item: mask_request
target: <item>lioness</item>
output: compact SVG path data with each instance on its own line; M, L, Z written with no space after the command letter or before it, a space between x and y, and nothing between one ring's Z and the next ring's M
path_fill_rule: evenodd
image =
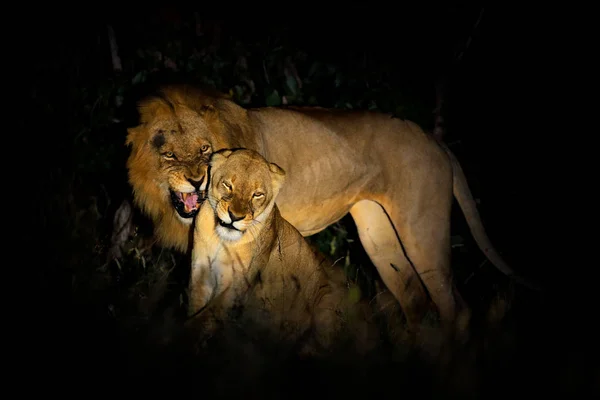
M242 310L234 323L247 322L277 342L295 345L301 338L304 345L299 349L302 354L314 354L320 349L328 350L336 343L349 305L343 270L332 267L320 253L314 251L297 230L281 216L274 202L285 181L285 172L276 164L268 162L255 151L244 149L218 151L212 155L207 204L202 205L196 218L193 242L191 275L189 286L189 314L193 317L197 315L204 317L204 334L211 333L217 323L231 318L234 310ZM358 303L354 307L355 324L350 328L358 328L358 351L365 351L369 346L368 308L366 304Z
M276 200L281 215L305 236L315 234L350 213L356 224L361 242L387 287L399 301L410 325L417 326L422 316L421 307L426 299L425 287L444 321L454 321L462 302L454 287L450 265L450 216L453 193L463 211L472 233L481 250L499 270L510 276L513 272L493 248L484 230L461 167L450 151L414 123L377 112L334 110L312 107L263 108L243 109L223 94L211 94L185 85L163 87L156 96L146 98L138 104L141 120L139 125L129 129L126 143L133 148L127 163L129 179L134 191L134 201L154 222L156 236L162 245L188 252L193 217L205 195L208 161L211 154L219 149L243 147L255 150L267 159L280 165L287 173L287 182Z

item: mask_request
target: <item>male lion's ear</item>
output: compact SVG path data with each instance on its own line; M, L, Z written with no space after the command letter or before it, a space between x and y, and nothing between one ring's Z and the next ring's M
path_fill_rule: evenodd
M173 105L162 98L158 97L150 97L140 101L137 106L137 110L139 114L140 122L141 124L145 124L149 123L156 118L157 114L162 111L163 112L169 113L173 111Z
M232 151L228 149L224 149L226 150L221 150L216 152L212 154L209 164L210 164L211 168L217 168L221 164L231 155Z
M269 163L269 169L271 173L271 174L273 189L276 194L280 189L285 181L286 174L284 170L276 164L274 163Z
M214 117L216 117L218 113L218 110L212 105L201 105L197 111L199 115L205 118Z
M126 147L131 145L137 141L139 135L139 131L137 127L132 127L134 128L128 128L127 131L128 132L125 143Z

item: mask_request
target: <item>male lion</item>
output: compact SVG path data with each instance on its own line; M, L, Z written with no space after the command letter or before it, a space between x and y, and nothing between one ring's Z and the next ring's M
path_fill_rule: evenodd
M497 268L509 276L514 274L492 246L484 230L461 167L450 151L414 123L377 112L333 110L316 107L298 107L244 109L223 95L214 95L185 85L163 87L156 96L145 98L138 104L142 122L129 130L126 143L133 146L127 163L129 179L134 191L134 202L153 220L157 237L162 245L188 252L191 224L206 187L208 158L213 152L221 149L242 147L255 150L267 159L280 165L287 173L287 182L276 200L281 215L305 236L315 234L350 213L356 224L361 243L378 271L383 282L399 301L410 325L418 327L427 290L443 321L454 321L462 301L454 288L450 263L450 218L453 193L463 211L474 238L483 252Z
M234 324L243 324L259 330L261 338L267 337L279 343L300 346L300 353L314 354L321 349L330 350L336 345L342 331L343 321L347 321L349 301L343 270L334 267L319 253L314 251L298 231L281 216L274 201L284 184L286 173L277 165L267 161L255 151L244 149L218 151L212 155L207 203L202 205L196 217L193 241L191 276L189 286L189 315L199 317L205 335L213 333L217 323L235 318ZM361 302L353 306L354 325L345 325L351 330L358 329L355 343L358 351L365 351L376 342L369 343L369 330L375 326L367 324L368 305ZM240 315L234 317L236 309Z

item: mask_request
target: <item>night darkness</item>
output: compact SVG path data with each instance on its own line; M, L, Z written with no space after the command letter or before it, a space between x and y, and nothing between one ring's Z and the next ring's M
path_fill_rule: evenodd
M243 17L230 18L228 13L207 13L170 9L117 13L80 12L78 17L30 18L36 39L23 48L26 69L33 77L27 81L32 114L24 120L25 132L33 132L40 151L36 156L44 164L43 191L53 195L35 216L43 221L49 263L35 268L33 307L42 306L23 352L46 378L56 375L67 389L80 379L95 385L123 383L143 386L141 390L168 382L171 390L209 395L304 396L315 393L356 398L381 394L493 398L534 390L538 396L556 392L574 395L588 392L599 376L589 356L597 346L589 321L589 294L578 286L578 276L561 276L558 261L543 255L557 240L544 226L547 176L536 155L535 143L540 134L532 104L537 103L535 72L542 36L527 29L527 22L507 10L472 7L399 6L393 10L367 6L329 12L292 4L287 12L249 10ZM476 345L454 359L454 374L444 375L416 358L374 368L359 379L338 366L311 368L294 366L253 383L250 389L235 385L235 377L224 378L205 364L193 374L181 349L157 351L157 344L179 318L179 294L188 273L185 256L170 254L176 266L160 290L153 289L152 276L161 248L149 245L143 269L134 252L124 256L119 265L108 258L114 213L123 200L132 198L124 164L129 150L124 146L126 127L136 124L135 101L155 84L174 80L201 84L207 70L193 65L173 71L163 65L153 70L139 57L142 51L168 53L179 43L182 47L170 57L181 65L195 51L215 51L225 67L210 72L215 87L224 91L242 84L235 69L236 45L269 50L278 47L293 57L302 80L313 62L329 65L345 78L338 88L315 88L319 106L336 107L343 101L364 109L373 98L384 112L404 111L404 116L433 131L437 84L443 83L444 140L461 162L490 240L513 269L544 287L541 295L511 285L480 253L457 206L453 208L452 234L463 239L465 245L452 251L453 264L462 280L458 287L474 310L484 310L496 295L509 296L513 307L491 337L481 329ZM352 245L342 240L340 248L371 277L376 273L356 240ZM139 231L135 239L150 243L151 225L136 208L133 216ZM123 71L113 70L107 27L113 27ZM256 80L257 89L244 106L264 106L267 87ZM248 77L254 79L263 62L257 51L248 57ZM350 217L341 222L349 237L357 237ZM143 69L146 80L132 85L132 79ZM354 82L369 76L369 90ZM215 389L205 383L229 381ZM356 390L348 385L364 379ZM339 374L323 375L336 367ZM203 27L199 36L194 25Z

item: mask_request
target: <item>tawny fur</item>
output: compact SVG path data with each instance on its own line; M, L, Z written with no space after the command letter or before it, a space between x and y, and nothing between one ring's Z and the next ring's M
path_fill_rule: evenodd
M495 266L508 275L514 274L492 246L484 230L466 180L458 163L450 151L414 123L377 112L333 110L313 107L264 108L244 109L222 95L210 95L187 86L170 86L162 89L161 96L149 98L140 103L141 124L129 130L127 143L132 145L132 153L127 164L136 204L153 219L157 237L161 244L183 251L189 250L191 218L186 222L179 218L170 202L168 192L169 185L206 174L206 158L193 156L205 142L211 146L206 155L221 149L242 147L256 150L267 159L280 165L287 173L287 182L276 200L282 216L305 236L315 234L350 213L356 223L360 240L387 287L399 301L411 326L418 326L428 293L443 321L454 322L461 309L468 311L455 289L450 268L450 214L453 195L457 198L478 245ZM161 155L167 149L187 160L175 167ZM164 135L166 141L159 150L153 144L158 133L174 131L173 135Z
M194 326L201 326L199 332L205 337L213 333L219 323L243 324L246 334L258 331L263 340L299 348L300 353L316 355L332 349L342 337L354 340L355 350L364 353L374 346L378 333L367 303L361 302L351 305L343 271L334 267L319 252L315 252L297 230L281 217L275 202L280 189L284 186L285 172L275 164L269 163L257 153L251 150L239 149L232 152L227 150L213 154L208 202L204 204L196 218L193 241L192 264L189 291L189 314L197 319Z

